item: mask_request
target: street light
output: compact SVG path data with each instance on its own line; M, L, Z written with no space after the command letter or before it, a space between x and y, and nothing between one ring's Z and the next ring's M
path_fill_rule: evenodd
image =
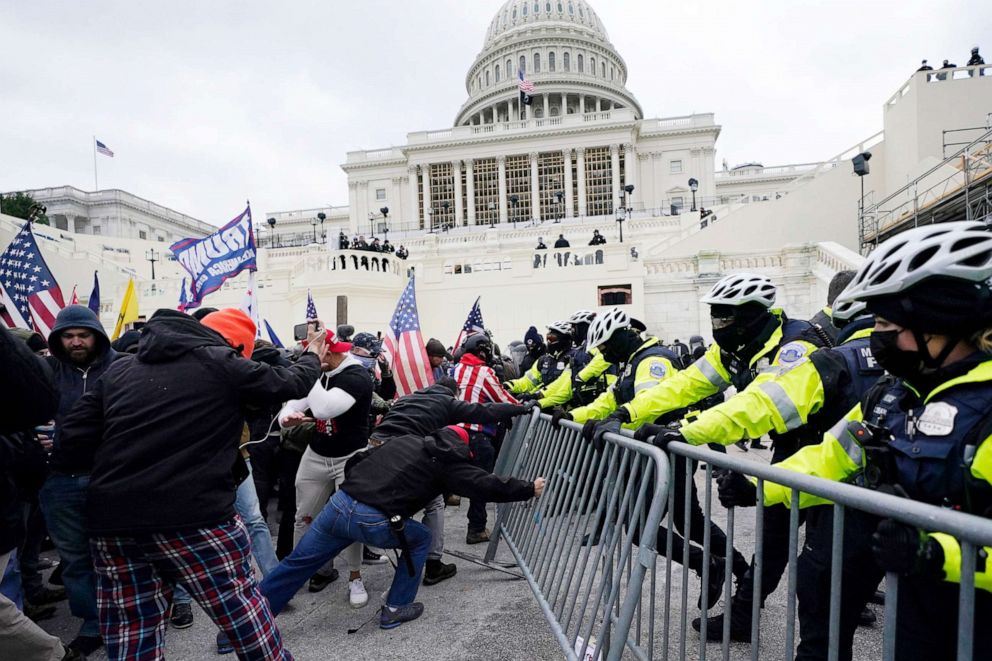
M562 207L564 196L564 192L560 190L554 193L556 200L558 213L554 222L557 224L561 222L562 214Z
M619 226L619 241L623 244L623 222L631 216L633 210L630 201L635 188L631 183L623 187L623 192L621 196L620 206L616 211L616 220Z
M271 229L270 238L270 248L275 247L276 243L276 236L275 232L276 220L274 217L271 217L266 220Z
M697 211L696 202L696 192L698 189L698 181L694 178L690 178L688 181L689 188L692 193L692 204L691 211Z
M871 152L865 151L853 157L852 162L854 172L859 178L861 186L861 194L859 202L859 224L863 229L864 217L864 177L870 173L870 170L868 162L872 156Z
M160 254L153 249L146 250L145 256L147 261L151 262L151 277L154 282L155 279L155 262L160 260Z
M388 223L388 216L389 210L387 206L385 206L380 208L383 218L383 223L382 227L385 237L385 242L388 243L388 230L389 232Z
M513 212L511 222L513 223L514 229L517 221L517 210L519 199L519 197L515 194L508 197L513 207Z
M448 201L444 201L441 205L443 213L442 218L442 231L447 232L449 225L447 220L447 216L451 203Z
M495 218L496 202L489 202L488 205L489 214L490 221L489 219L489 223L491 230L494 226Z
M433 208L426 210L427 219L426 217L429 228L429 233L434 234L434 225L433 218L434 212Z
M313 234L313 243L315 244L317 243L316 238L316 227L318 223L318 219L316 218L312 218L311 221L312 228Z
M326 243L326 234L323 228L324 227L324 223L326 219L326 215L324 212L320 212L316 215L320 223L321 229L322 243Z

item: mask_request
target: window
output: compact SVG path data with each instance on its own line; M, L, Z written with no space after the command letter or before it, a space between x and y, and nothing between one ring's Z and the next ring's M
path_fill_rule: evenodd
M549 72L556 72L556 57L554 52L550 52L548 56L548 68Z
M527 16L528 12L528 5L525 3L522 7L522 14L523 16Z
M143 240L147 239L147 232L143 230L139 230L138 235L139 233L139 239Z
M533 69L535 73L541 72L541 58L540 53L535 52L533 56Z
M495 82L500 82L501 77L500 73L501 75L500 65L496 64L494 69L495 77Z
M570 72L570 55L567 51L563 55L563 70L566 72Z
M684 205L684 198L681 196L673 196L671 202L672 212L676 214L680 213Z
M552 7L551 2L546 2L546 10L548 14L551 14L552 10Z
M93 225L92 230L93 235L101 235L101 227L99 226L94 226Z
M375 196L377 201L386 201L386 192L385 188L377 188L375 192Z
M670 174L678 174L683 172L682 160L671 160L670 163Z
M486 70L485 73L485 85L487 88L490 84L490 74L488 70Z
M605 79L606 77L606 66L605 62L601 62L601 77Z
M512 75L512 61L508 59L506 62L505 69L507 77L509 79Z
M584 73L584 67L583 56L581 53L577 55L577 69L579 73Z
M598 287L599 306L631 305L632 301L632 286L628 284L620 285L607 285Z
M610 76L611 80L614 80L615 78L615 67L611 66L610 69Z
M540 11L540 6L539 2L534 2L533 5L533 12L537 15Z
M596 70L596 61L594 57L590 57L589 60L590 67L590 71L591 75L595 76Z
M568 11L570 15L574 15L574 7L572 3L570 2L568 6Z
M526 60L525 56L521 55L519 59L519 71L525 73L526 73L527 69L526 68Z

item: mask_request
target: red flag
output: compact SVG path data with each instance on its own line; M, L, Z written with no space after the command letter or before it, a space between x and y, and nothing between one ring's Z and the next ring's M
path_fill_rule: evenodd
M71 296L70 300L70 304L75 305L79 304L79 302L76 289L76 285L74 285Z

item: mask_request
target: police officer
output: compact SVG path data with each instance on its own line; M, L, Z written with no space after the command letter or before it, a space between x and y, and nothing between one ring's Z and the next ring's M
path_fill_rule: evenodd
M785 434L804 426L807 437L819 437L872 387L883 372L871 355L869 339L874 321L863 303L846 302L834 307L831 323L839 329L838 347L815 351L792 365L759 375L749 386L726 402L702 413L677 431L663 432L657 443L663 447L673 440L696 445L714 442L728 445L740 438L756 438L766 433ZM821 658L815 654L826 652L829 600L832 512L831 508L814 508L807 523L806 551L799 560L799 614L803 640L799 648L799 659ZM850 545L851 563L845 563L845 578L859 584L865 579L868 590L859 605L856 590L844 590L845 606L842 614L848 652L859 617L880 579L874 569L868 576L858 570L857 547ZM752 588L734 596L731 612L731 640L750 641ZM707 635L710 640L722 640L723 615L717 615L708 622ZM860 529L854 517L845 521L853 536ZM785 400L798 406L791 414L783 415L788 405L779 408ZM638 432L642 437L655 431L648 428ZM750 416L739 415L734 411L753 411ZM699 631L699 619L692 624Z
M881 244L869 257L841 298L864 301L877 320L870 342L874 358L888 372L847 415L825 434L820 444L804 448L778 465L782 468L902 494L912 499L987 517L992 515L992 427L992 321L992 236L980 222L954 222L907 230ZM961 547L951 535L925 531L888 519L879 521L871 542L873 558L881 569L902 574L898 590L895 658L902 660L955 658ZM986 562L991 548L978 550L974 622L987 623L992 617L992 563ZM739 501L754 501L754 485L737 477L728 480L728 495ZM766 482L763 495L765 504L790 502L792 489ZM977 626L973 648L985 656L992 647L992 628ZM825 501L810 494L801 493L800 508Z
M602 353L597 349L588 347L587 337L590 324L596 319L596 313L588 310L579 310L568 319L572 326L572 335L576 348L572 353L566 370L555 381L544 388L542 398L538 401L542 409L561 406L567 409L588 404L598 397L615 378L615 368L603 358Z
M519 378L503 384L508 391L515 395L521 395L520 401L540 400L543 396L541 390L542 386L547 386L553 383L566 369L573 350L572 343L572 327L569 321L560 321L549 324L546 338L547 353L539 357L525 374Z
M839 329L833 322L832 307L840 293L845 289L855 274L853 270L842 270L835 274L828 285L827 305L819 311L810 319L810 323L824 332L829 338L832 347L838 344Z
M750 273L728 275L718 281L701 301L711 306L711 320L715 342L702 357L685 370L649 390L614 414L634 420L650 422L711 396L734 384L739 394L712 410L707 428L708 437L701 442L722 442L727 438L739 440L742 430L756 430L758 420L773 416L785 421L800 405L776 385L757 384L749 399L734 401L757 379L770 380L773 370L792 367L814 352L824 342L808 321L789 320L782 310L772 308L778 291L767 277ZM789 511L783 507L767 508L764 514L764 564L761 592L763 597L774 591L788 562ZM750 620L737 620L738 616L750 618L753 587L753 565L740 582L732 614L739 640L749 639ZM793 454L803 440L804 429L797 429L774 435L773 459L779 460ZM766 390L765 405L758 408L744 404ZM716 626L722 631L722 617Z

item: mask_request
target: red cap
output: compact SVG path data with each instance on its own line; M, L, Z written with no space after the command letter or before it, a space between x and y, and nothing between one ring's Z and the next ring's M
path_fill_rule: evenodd
M352 343L335 341L335 334L333 330L327 328L326 333L326 339L325 343L329 352L338 353L348 353L352 348Z
M455 425L451 425L444 428L451 430L456 433L459 437L466 445L469 444L469 436L467 430L463 427Z
M201 323L205 326L219 333L233 347L239 350L243 357L250 359L253 352L256 329L255 325L249 316L241 310L232 308L227 308L208 314L202 318Z

